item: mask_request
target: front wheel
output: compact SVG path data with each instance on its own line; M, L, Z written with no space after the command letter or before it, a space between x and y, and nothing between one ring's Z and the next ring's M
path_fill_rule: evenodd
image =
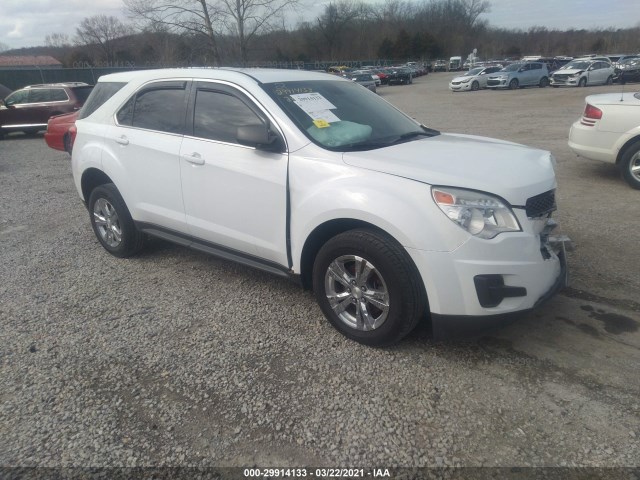
M98 240L108 252L117 257L126 257L134 255L143 247L144 235L136 228L129 211L122 197L114 184L105 184L97 187L91 192L88 205L93 229Z
M606 85L612 85L613 83L613 77L611 76L609 76L606 81Z
M623 177L630 186L635 189L640 189L640 142L637 142L629 148L621 158L619 166Z
M473 81L471 85L471 90L474 91L480 90L479 89L479 83L477 81Z
M587 79L583 77L583 78L580 79L578 83L578 87L586 87L587 81Z
M345 336L360 343L371 346L384 346L392 344L403 338L415 327L424 311L426 303L418 271L402 246L384 233L367 229L357 229L345 232L332 238L321 248L315 260L313 270L313 287L319 306L330 323Z
M509 84L509 89L513 90L518 89L519 85L519 83L517 79L512 79Z

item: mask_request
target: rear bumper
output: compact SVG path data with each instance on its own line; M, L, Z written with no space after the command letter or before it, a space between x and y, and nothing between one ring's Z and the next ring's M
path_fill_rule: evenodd
M597 125L589 126L583 125L579 119L571 127L569 135L568 145L573 152L582 157L586 158L615 164L618 152L615 146L617 142L620 142L621 137L620 133L599 131Z

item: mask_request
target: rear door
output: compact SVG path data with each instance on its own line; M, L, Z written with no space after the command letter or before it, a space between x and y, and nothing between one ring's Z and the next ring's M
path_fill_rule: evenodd
M153 82L145 85L117 111L115 124L108 128L105 141L106 148L103 154L103 165L107 174L114 180L135 220L176 232L187 232L181 188L179 155L185 127L185 118L190 82L183 80Z
M288 156L286 152L269 152L242 145L235 139L238 126L273 124L273 120L265 112L248 94L232 86L215 82L206 81L194 83L188 114L189 133L185 137L180 153L180 169L187 222L192 235L208 242L248 255L271 261L284 266L288 265L286 253L286 232L287 206L286 201Z

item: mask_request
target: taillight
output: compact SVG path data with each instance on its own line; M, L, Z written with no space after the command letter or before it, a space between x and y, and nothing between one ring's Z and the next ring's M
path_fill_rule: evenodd
M76 137L77 133L77 129L75 125L73 125L68 129L69 145L68 152L71 153Z
M585 126L596 126L596 121L601 119L603 112L599 109L589 104L587 104L584 111L583 115L580 121L581 124Z
M585 108L584 115L582 115L586 118L595 119L593 120L598 120L602 118L602 110L599 109L589 104L587 104Z

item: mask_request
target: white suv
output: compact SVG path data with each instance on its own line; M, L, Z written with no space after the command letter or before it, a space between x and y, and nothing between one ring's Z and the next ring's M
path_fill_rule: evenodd
M564 286L566 269L561 245L550 236L556 184L551 153L511 143L472 136L443 134L421 125L354 82L319 73L276 70L176 69L120 73L101 77L100 82L127 83L91 115L78 121L72 164L76 188L87 206L96 236L107 252L123 258L138 252L149 234L291 278L314 290L321 309L332 324L345 335L367 345L387 345L402 339L428 311L438 336L469 320L478 325L480 316L501 319L504 315L531 309Z

